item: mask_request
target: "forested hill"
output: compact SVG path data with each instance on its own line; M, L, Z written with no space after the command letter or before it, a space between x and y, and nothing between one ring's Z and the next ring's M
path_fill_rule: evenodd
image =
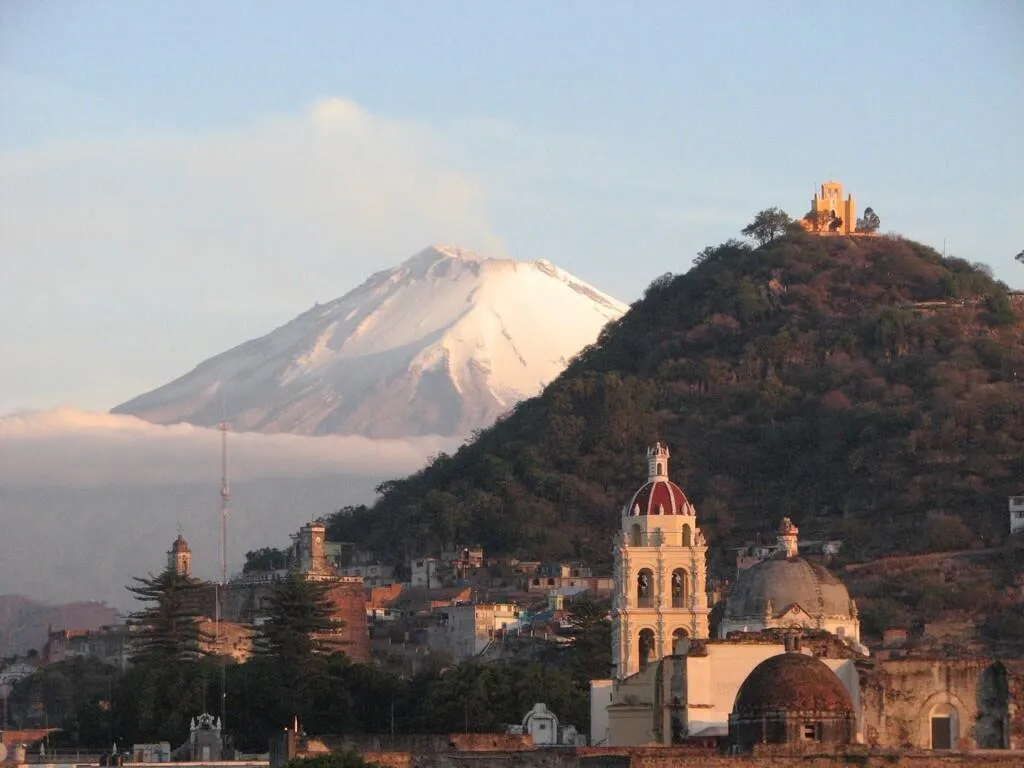
M755 249L734 241L703 251L686 274L657 278L623 318L607 327L596 344L584 350L557 380L451 456L438 456L422 473L387 484L373 509L344 510L331 521L331 535L383 551L393 558L436 551L449 542L482 544L489 555L506 554L535 558L580 557L606 561L622 505L646 478L645 447L658 438L672 449L671 475L687 492L714 547L729 547L774 529L783 514L795 519L804 537L841 536L855 559L888 552L964 548L996 542L1005 536L1007 495L1024 489L1024 317L987 270L898 237L822 237L793 233Z

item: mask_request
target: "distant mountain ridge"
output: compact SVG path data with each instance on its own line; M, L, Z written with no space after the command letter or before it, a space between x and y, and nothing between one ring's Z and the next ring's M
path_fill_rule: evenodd
M274 331L200 363L191 373L114 408L113 412L133 415L157 423L185 422L212 427L224 418L237 430L310 434L359 434L371 437L405 437L428 434L465 435L489 425L521 399L537 394L585 346L594 342L606 323L623 315L626 306L547 262L484 258L464 249L433 245L392 269L379 272L341 298L313 308Z
M119 615L114 608L102 602L86 601L55 605L46 604L21 595L0 595L0 658L22 654L34 649L41 653L48 638L48 630L94 630L104 625L116 623Z

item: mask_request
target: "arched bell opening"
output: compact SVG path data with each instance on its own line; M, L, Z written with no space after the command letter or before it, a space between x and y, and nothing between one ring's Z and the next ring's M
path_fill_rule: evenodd
M651 608L654 604L654 586L653 573L648 567L640 570L637 576L636 594L637 596L637 607L642 608Z

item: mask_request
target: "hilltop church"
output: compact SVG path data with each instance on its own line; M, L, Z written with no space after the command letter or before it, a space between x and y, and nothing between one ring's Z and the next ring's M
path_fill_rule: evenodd
M738 753L773 744L788 749L836 749L852 743L909 749L1024 748L1024 728L1017 711L1024 715L1024 665L987 659L902 657L875 660L861 643L858 611L843 582L826 568L799 556L798 528L786 517L778 530L778 555L742 571L732 586L715 637L711 637L707 576L707 543L694 506L669 474L670 450L660 442L647 450L647 480L625 503L614 545L614 592L612 608L612 679L591 681L591 746L627 746L714 742Z

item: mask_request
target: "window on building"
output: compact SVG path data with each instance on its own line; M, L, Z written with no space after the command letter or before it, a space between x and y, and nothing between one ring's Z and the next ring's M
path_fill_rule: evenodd
M634 523L631 528L630 535L630 546L641 546L642 540L642 531L641 527L638 523Z
M810 741L820 741L820 723L806 723L803 727L803 739Z

